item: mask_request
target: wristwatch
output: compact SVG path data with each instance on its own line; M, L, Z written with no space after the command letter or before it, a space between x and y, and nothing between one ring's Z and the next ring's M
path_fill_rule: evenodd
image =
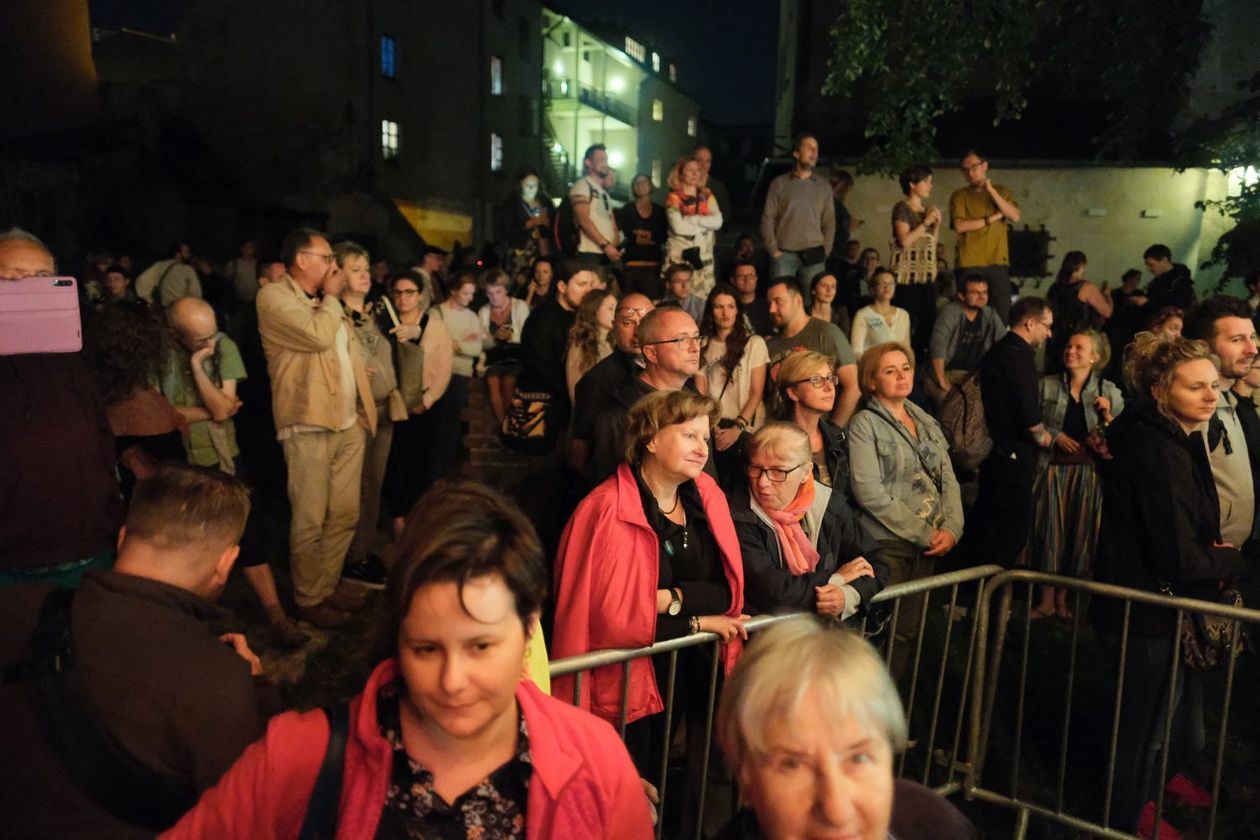
M682 610L682 602L678 588L671 588L671 601L667 609L667 614L672 617L676 617L680 615Z

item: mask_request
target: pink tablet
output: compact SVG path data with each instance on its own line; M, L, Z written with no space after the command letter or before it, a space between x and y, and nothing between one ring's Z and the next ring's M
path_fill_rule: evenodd
M78 352L82 347L82 331L76 279L68 277L32 277L14 281L0 280L0 355L13 355L39 353L65 353Z

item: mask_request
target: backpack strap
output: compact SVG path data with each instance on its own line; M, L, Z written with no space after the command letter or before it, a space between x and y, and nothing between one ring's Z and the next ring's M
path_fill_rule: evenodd
M324 709L329 727L329 737L323 761L313 789L299 835L299 840L333 840L337 831L339 802L343 785L346 744L349 726L349 705L345 702Z

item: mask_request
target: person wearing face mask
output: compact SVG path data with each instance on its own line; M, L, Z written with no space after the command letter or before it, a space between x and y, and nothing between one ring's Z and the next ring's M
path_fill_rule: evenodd
M842 837L846 840L976 840L976 828L947 800L916 782L894 778L894 758L907 744L906 719L897 690L876 651L856 634L827 627L816 619L801 617L784 621L759 633L724 686L717 714L716 737L737 781L745 805L716 836L714 840L787 840Z
M335 711L289 712L279 717L167 836L173 840L214 837L285 838L304 836L309 812L321 837L381 837L590 838L594 840L648 840L653 836L649 802L624 745L610 724L541 691L523 669L547 588L544 552L532 524L515 505L487 487L456 482L426 495L409 520L387 592L379 662L359 695ZM327 794L333 809L312 794L331 744L332 720L345 741L339 788Z
M549 235L552 223L552 202L543 190L538 172L527 166L519 172L516 182L502 209L503 235L508 253L507 270L519 289L528 287L530 279L530 268L535 257L550 255L551 242Z
M651 200L655 187L650 176L639 173L630 184L634 201L623 206L618 212L618 223L626 238L624 258L624 287L626 292L638 292L653 300L658 299L663 291L661 276L662 254L670 228L665 209Z

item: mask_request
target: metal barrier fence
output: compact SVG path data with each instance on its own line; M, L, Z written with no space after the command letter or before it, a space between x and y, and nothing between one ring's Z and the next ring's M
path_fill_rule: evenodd
M904 670L898 683L911 727L911 743L898 762L897 775L905 774L908 756L920 763L921 781L929 783L934 766L945 770L944 780L934 787L945 796L963 788L961 774L969 772L971 763L959 758L965 709L978 647L977 621L970 619L983 603L987 579L1003 571L991 564L889 586L872 598L868 608L876 612L890 610L886 626L871 628L867 617L857 625L864 634L882 638L885 661L897 671ZM658 643L639 649L603 650L550 662L551 677L574 675L574 703L579 698L583 677L594 668L622 665L622 690L619 732L625 740L630 663L639 658L668 655L668 677L663 695L664 739L659 776L657 838L663 837L668 789L668 769L679 650L706 645L712 646L712 663L708 678L698 784L691 788L695 794L693 838L702 838L705 825L705 799L708 792L720 662L718 636L706 632ZM937 748L937 739L942 723L942 700L946 697L952 663L958 690L948 691L957 714L948 748ZM902 602L917 599L917 629L912 638L897 640L894 630L902 616ZM746 625L750 634L802 613L753 617ZM939 645L939 659L934 670L923 671L926 640ZM930 610L934 601L941 609L941 633L928 633ZM960 603L960 586L975 585L974 599L963 594L970 606ZM898 645L913 644L913 656L898 660ZM955 624L969 625L965 639L956 638ZM925 714L919 704L930 689L930 705ZM737 806L738 796L731 792L732 813ZM697 767L693 756L688 757L689 770ZM925 728L925 735L917 738L919 723Z
M1260 611L1024 570L1004 571L988 580L974 627L980 638L992 641L978 647L971 701L968 754L972 757L963 788L965 797L1015 810L1014 838L1024 840L1032 815L1100 837L1133 838L1128 832L1110 826L1116 821L1112 808L1122 704L1126 692L1141 692L1145 686L1125 686L1126 657L1131 654L1131 622L1134 603L1174 610L1177 628L1183 617L1198 615L1233 619L1230 653L1220 667L1224 672L1224 688L1212 775L1208 838L1215 836L1223 763L1240 637L1240 623L1260 623ZM1110 700L1110 728L1102 802L1083 802L1088 813L1102 812L1100 821L1065 811L1065 779L1069 762L1074 690L1082 657L1078 655L1085 623L1082 599L1119 599L1123 604L1114 694L1104 700ZM1028 679L1034 586L1038 584L1064 588L1073 593L1074 605L1062 691L1063 712L1058 733L1057 769L1051 803L1020 795L1021 755L1025 749L1026 707L1030 700L1051 698L1052 681L1045 681L1035 699L1029 692ZM1022 615L1022 642L1019 660L1009 767L1009 791L1002 792L984 784L985 760L990 760L1003 656L1007 645L1017 585L1027 586L1027 606ZM1173 743L1173 711L1180 700L1178 673L1183 670L1180 632L1173 631L1168 666L1167 696L1158 698L1165 712L1155 718L1160 734L1158 774L1155 778L1155 837L1164 811L1164 782L1168 777L1169 746ZM1096 744L1078 742L1077 747L1094 748Z

